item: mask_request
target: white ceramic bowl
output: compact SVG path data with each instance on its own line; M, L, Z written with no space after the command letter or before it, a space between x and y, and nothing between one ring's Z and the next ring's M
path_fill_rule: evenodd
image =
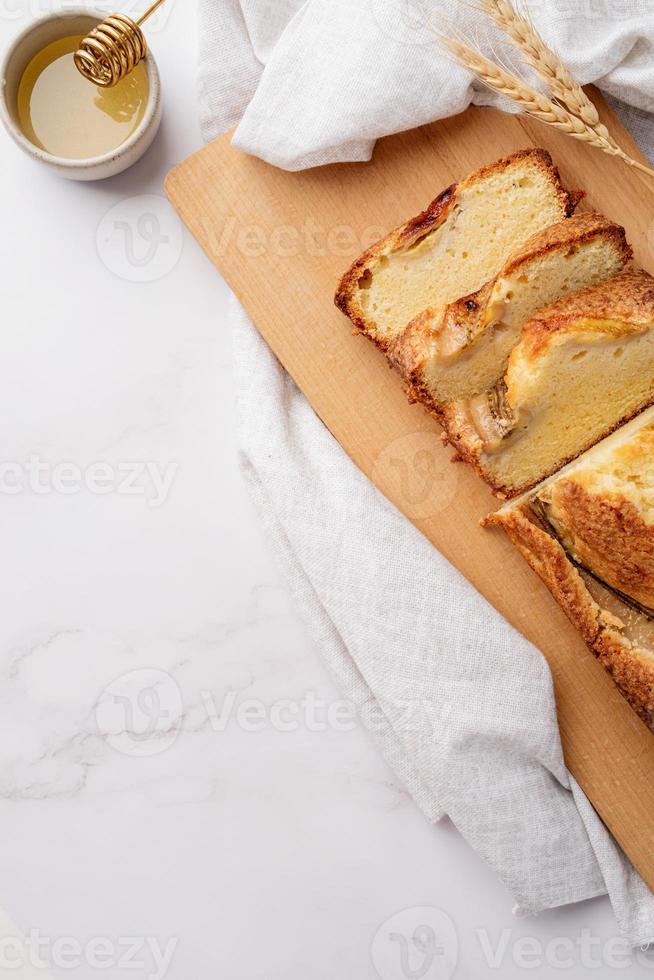
M119 173L135 163L149 148L157 132L161 118L161 99L159 74L152 54L148 53L144 62L148 74L149 90L148 100L143 118L134 132L118 148L100 156L77 160L59 157L42 150L27 139L19 125L17 106L17 93L21 77L30 60L49 43L65 36L86 34L107 16L106 12L86 7L67 7L65 12L50 15L35 21L18 35L8 49L0 66L0 117L10 136L25 153L44 164L61 176L76 180L94 180L106 178Z

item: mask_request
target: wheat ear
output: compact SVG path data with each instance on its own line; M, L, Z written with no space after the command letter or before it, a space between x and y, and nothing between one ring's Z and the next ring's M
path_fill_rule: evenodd
M601 122L596 108L560 57L547 45L527 16L522 16L518 13L510 0L480 0L479 6L512 41L525 57L526 61L543 79L554 99L558 100L566 109L579 117L603 139L611 143L618 157L620 148L607 129Z
M544 41L531 22L525 17L519 15L510 0L479 0L479 9L488 15L503 32L507 34L525 56L527 63L536 70L546 83L551 94L586 123L592 127L601 125L596 107L588 97L568 68L559 57Z
M630 166L654 177L654 171L628 156L610 136L604 127L591 125L558 101L552 100L520 78L493 62L481 53L452 38L444 37L442 41L462 64L477 75L487 87L507 97L529 115L571 136L611 155L619 157ZM483 0L494 5L502 0Z

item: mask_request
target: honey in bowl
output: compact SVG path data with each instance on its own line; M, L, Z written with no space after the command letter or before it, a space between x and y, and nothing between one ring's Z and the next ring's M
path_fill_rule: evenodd
M68 159L87 159L109 153L124 143L136 129L144 116L148 97L148 78L145 64L141 62L113 88L101 88L84 78L74 64L73 56L83 37L79 35L61 38L49 44L30 61L21 78L18 91L18 113L21 127L27 138L36 146L55 156Z

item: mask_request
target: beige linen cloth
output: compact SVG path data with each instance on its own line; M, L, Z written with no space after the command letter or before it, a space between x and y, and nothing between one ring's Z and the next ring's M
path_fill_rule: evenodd
M385 756L430 821L447 816L511 889L520 912L531 913L609 892L620 929L633 945L654 940L654 898L607 832L563 763L549 670L542 656L511 628L357 470L333 439L234 301L233 325L242 464L293 594L323 656L347 694L366 716L376 716L375 733ZM444 58L429 26L436 12L461 26L471 18L471 5L455 0L201 0L200 118L207 140L237 123L235 145L282 168L299 169L329 162L368 159L378 137L461 112L471 101L489 103L492 97L475 87L471 75ZM581 83L596 82L606 93L621 100L618 108L645 150L654 148L654 124L647 111L654 106L654 4L649 0L532 0L529 11L542 34L564 54ZM419 706L408 721L405 705Z

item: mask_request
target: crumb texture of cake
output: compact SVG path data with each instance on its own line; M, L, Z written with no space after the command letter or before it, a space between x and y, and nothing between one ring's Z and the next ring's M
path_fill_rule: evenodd
M633 257L623 228L598 213L582 213L559 222L532 236L510 256L495 278L480 290L437 310L425 310L399 334L389 350L389 357L408 383L414 397L436 412L443 403L472 398L495 385L505 373L510 353L520 338L521 327L542 308L580 289L616 275Z
M344 275L337 290L335 303L359 329L385 350L411 320L427 308L438 308L476 291L497 274L516 245L541 230L572 215L582 194L566 190L548 152L538 148L521 151L480 169L461 182L446 189L423 213L397 229L363 255Z
M654 279L642 270L624 271L613 278L580 291L548 307L523 327L520 340L511 353L505 377L493 388L476 397L447 405L443 411L443 421L449 440L500 496L514 497L537 484L654 402Z
M654 409L649 409L532 492L507 505L484 522L502 527L548 588L578 630L584 641L612 676L619 689L647 725L654 731Z

